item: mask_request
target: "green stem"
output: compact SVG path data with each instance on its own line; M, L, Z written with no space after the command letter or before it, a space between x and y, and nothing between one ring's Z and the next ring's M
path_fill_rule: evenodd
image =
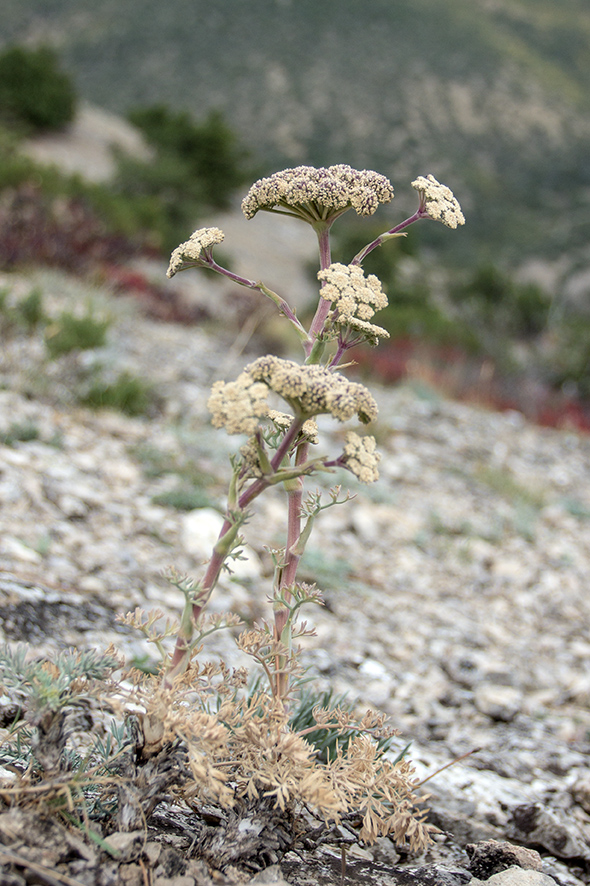
M304 349L308 362L313 350L314 357L318 350L316 345L324 329L325 324L331 305L329 301L320 297L316 312L309 329L308 338L304 345ZM315 224L314 227L318 238L320 265L321 270L328 268L331 263L330 228L332 220ZM318 362L321 355L313 362Z

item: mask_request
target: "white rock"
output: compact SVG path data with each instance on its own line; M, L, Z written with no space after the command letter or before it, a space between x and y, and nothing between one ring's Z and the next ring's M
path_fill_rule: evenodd
M22 562L34 564L40 563L42 559L38 553L18 539L8 536L0 539L0 547L6 555L11 556Z
M201 508L189 512L182 516L181 536L184 549L187 553L197 559L199 563L207 562L219 537L224 521L223 516L217 511L211 508ZM242 549L241 559L231 559L228 564L234 577L239 580L253 580L259 578L262 573L262 565L258 556L252 548L245 544Z
M485 883L488 886L556 886L556 882L553 877L538 871L512 866L504 870L493 875L484 881L474 878L469 882L475 886Z
M523 704L523 695L518 689L508 686L486 683L482 683L475 688L474 697L475 704L478 710L495 720L510 722L521 711Z

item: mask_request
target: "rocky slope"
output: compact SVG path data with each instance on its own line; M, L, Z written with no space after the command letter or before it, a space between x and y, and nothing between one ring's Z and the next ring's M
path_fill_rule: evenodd
M320 685L387 712L403 733L398 746L409 743L420 779L466 753L471 755L428 781L432 819L443 831L429 856L411 862L462 871L456 883L471 879L466 846L487 839L506 840L541 850L544 871L564 885L586 880L590 852L590 710L590 604L586 586L590 559L590 437L528 425L518 413L499 414L445 400L417 384L375 391L382 412L375 431L383 457L380 483L359 490L347 475L329 479L353 487L355 501L322 514L301 571L325 591L326 607L307 613L317 632L305 645L305 660ZM40 335L6 331L0 358L0 635L10 643L25 641L45 655L70 645L104 648L111 640L130 658L143 661L152 654L142 640L116 623L116 614L140 606L178 615L180 600L161 575L168 566L197 575L218 530L232 440L209 427L205 403L212 380L233 377L255 351L247 351L228 306L222 331L152 322L143 316L138 304L56 272L30 272L1 278L11 304L38 285L51 313L90 302L114 318L106 347L48 361ZM247 556L231 579L223 578L212 607L235 610L248 622L265 615L271 568L266 546L280 546L286 511L277 489L265 497L247 529ZM110 374L125 370L153 384L158 404L146 417L130 418L113 411L89 411L75 400L88 369L99 365ZM380 847L351 863L381 871L379 883L389 882L379 865L401 862L391 847ZM242 664L229 632L210 643L205 654ZM320 882L316 867L304 880L305 867L287 859L284 872L294 882ZM219 302L226 291L201 280L199 297ZM322 446L335 447L342 430L324 422ZM184 511L172 506L188 488L195 497Z

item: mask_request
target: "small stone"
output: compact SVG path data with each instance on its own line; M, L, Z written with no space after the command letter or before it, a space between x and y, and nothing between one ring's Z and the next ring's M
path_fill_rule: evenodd
M352 510L351 517L352 525L356 533L363 542L368 543L375 537L376 529L376 519L375 508L359 505Z
M94 594L101 594L107 592L107 587L104 581L93 575L83 575L78 582L78 590Z
M526 844L540 845L558 858L583 858L590 861L590 849L574 822L564 820L560 814L539 804L523 804L512 809L512 818L508 831L509 836L513 839Z
M249 882L251 884L256 884L256 886L278 886L290 886L284 878L278 865L273 865L256 874Z
M134 863L130 864L124 864L119 867L119 881L126 886L143 886L145 880L144 880L142 867L137 864Z
M469 844L465 847L467 853L470 858L469 869L474 876L484 880L488 879L493 875L512 866L516 865L524 869L542 870L543 862L539 853L534 850L512 844L513 843L489 840L473 844Z
M25 563L36 564L41 563L42 559L40 555L34 550L19 540L9 536L5 536L2 540L2 545L3 553Z
M162 845L157 842L153 841L148 843L144 847L143 852L150 865L155 866L159 858L162 849Z
M0 781L5 783L10 782L14 782L17 780L17 776L15 772L11 771L0 765Z
M586 772L579 776L570 788L570 793L573 798L586 812L590 813L590 772Z
M109 835L106 841L110 847L118 853L121 860L127 861L136 860L142 852L145 836L144 832L140 831L132 831L126 832L118 831Z
M88 506L79 498L71 494L64 494L59 496L57 503L60 510L68 519L81 519L87 516L88 512Z
M504 722L511 722L521 710L523 705L523 697L521 692L514 687L484 683L476 687L474 694L474 701L478 710L493 719Z
M485 882L486 886L556 886L556 882L552 877L537 870L524 869L520 867L514 866L506 869L493 875L488 879ZM471 881L470 886L477 886L484 881L475 878Z

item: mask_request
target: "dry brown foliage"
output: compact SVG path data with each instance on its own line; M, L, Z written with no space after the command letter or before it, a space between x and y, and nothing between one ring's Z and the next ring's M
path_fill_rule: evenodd
M296 733L290 725L287 706L267 691L248 692L246 671L195 662L169 687L162 676L147 675L135 670L99 681L76 678L67 684L67 698L47 697L44 706L36 695L34 709L23 691L12 725L4 731L0 762L6 765L5 751L11 748L13 778L0 779L0 805L43 809L92 833L98 809L101 831L147 829L155 808L184 808L201 834L193 850L198 857L254 868L263 857L270 864L290 849L324 841L371 843L383 835L420 852L430 841L431 828L417 798L413 769L406 759L392 761L379 750L378 738L392 734L380 716L370 712L358 720L345 710L315 709L314 726ZM323 763L306 735L317 729L332 729L351 740ZM127 724L106 755L104 740L109 720ZM83 733L87 754L74 760L70 751L79 746L79 733ZM59 679L59 670L49 663L41 672ZM23 760L19 766L14 743L22 744ZM71 713L83 709L83 724ZM39 729L43 735L43 752L39 754ZM51 735L55 736L55 754L50 754Z

